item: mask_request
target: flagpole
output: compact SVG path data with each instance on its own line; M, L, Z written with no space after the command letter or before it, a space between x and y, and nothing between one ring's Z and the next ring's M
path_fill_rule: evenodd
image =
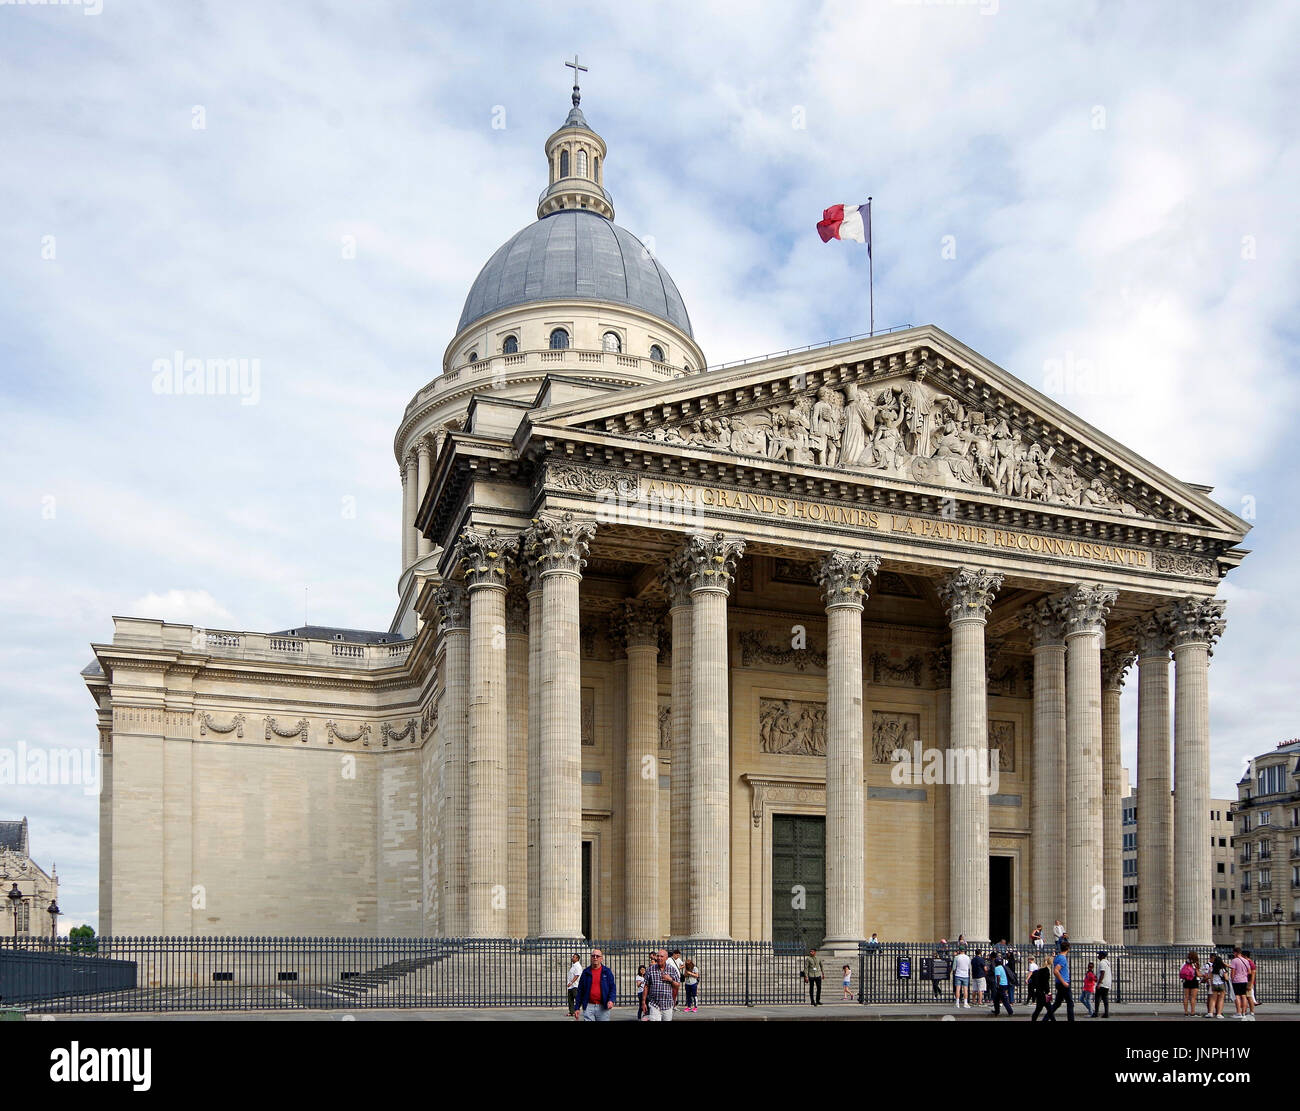
M871 215L872 199L869 195L867 209L867 240L869 260L869 290L870 312L870 334L874 337L874 270L871 225Z

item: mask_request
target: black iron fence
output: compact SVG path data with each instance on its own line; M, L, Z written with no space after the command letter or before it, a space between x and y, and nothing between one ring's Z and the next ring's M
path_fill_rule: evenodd
M92 941L0 939L0 1003L15 1003L37 1012L216 1011L436 1007L567 1007L566 979L573 954L586 966L598 946L615 976L620 1002L633 1006L637 970L656 948L679 949L698 966L701 1005L781 1005L807 1002L802 953L767 942L675 940L568 941L549 939L222 937L104 937ZM853 997L861 1004L952 1004L951 944L942 950L929 943L890 942L860 946L855 958L824 958L823 1000L829 1003L841 998L842 964L851 965ZM1111 1003L1178 1003L1183 998L1179 972L1186 950L1132 946L1107 948L1115 980ZM1256 951L1258 1001L1300 1003L1300 949ZM1050 959L1052 947L1006 946L1019 980L1015 998L1024 1000L1030 959ZM1097 961L1100 947L1078 944L1069 953L1077 998L1088 961Z

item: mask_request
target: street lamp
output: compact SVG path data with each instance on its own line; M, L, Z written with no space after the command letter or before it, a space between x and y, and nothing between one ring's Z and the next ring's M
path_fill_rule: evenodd
M57 918L62 913L56 902L53 898L47 909L51 920L51 936L52 944L57 943Z
M13 924L13 934L15 947L17 946L18 930L17 926L18 916L18 910L24 897L15 881L6 897L9 903Z
M1280 901L1274 906L1272 916L1277 927L1277 944L1278 948L1283 948L1282 931L1282 925L1284 914Z

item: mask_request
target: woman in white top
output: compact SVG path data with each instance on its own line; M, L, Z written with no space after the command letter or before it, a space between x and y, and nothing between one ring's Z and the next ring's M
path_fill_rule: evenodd
M576 1006L578 987L583 968L578 954L572 954L570 967L568 973L566 986L567 990L569 1017L580 1020L580 1015L576 1010Z

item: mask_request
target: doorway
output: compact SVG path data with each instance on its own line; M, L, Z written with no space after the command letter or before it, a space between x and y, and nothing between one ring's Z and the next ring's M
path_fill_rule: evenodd
M820 947L825 935L825 818L818 816L774 815L773 820L772 845L772 941L779 951L806 952L809 948Z
M1013 857L993 855L989 860L989 931L988 940L995 942L1006 939L1014 943L1015 939L1012 935L1013 911Z
M583 937L591 940L592 934L592 842L588 840L583 840L581 848L581 928Z

